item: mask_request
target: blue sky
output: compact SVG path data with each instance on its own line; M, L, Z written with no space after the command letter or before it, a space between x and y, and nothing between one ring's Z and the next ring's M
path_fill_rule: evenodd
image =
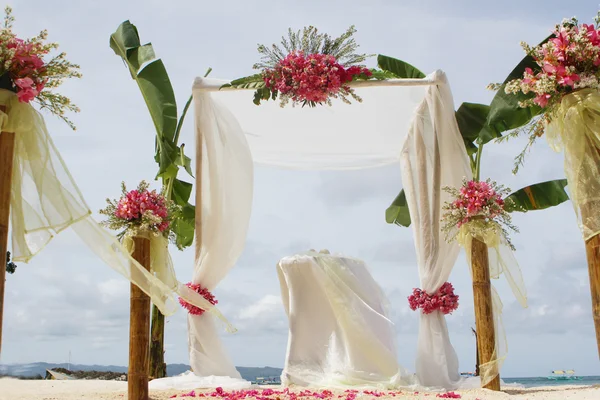
M357 1L231 1L209 2L175 0L168 3L158 0L85 2L21 0L13 4L18 35L31 36L46 27L72 61L82 64L83 79L65 84L64 90L83 110L73 118L79 129L74 133L50 115L46 120L58 147L93 211L103 208L105 197L117 197L122 179L132 186L155 175L153 128L135 83L108 45L109 35L127 18L137 25L143 41L151 41L168 70L181 106L186 102L194 78L212 67L214 78L235 78L252 73L251 66L258 58L255 45L275 43L289 27L298 29L311 24L335 36L354 23L358 31L355 37L365 52L385 54L408 61L427 73L440 68L447 73L457 106L462 102L489 102L493 94L485 90L487 83L501 81L523 55L518 41L534 43L545 37L556 22L575 15L590 22L599 7L596 1L559 2L551 1L520 2L432 1L410 4L386 0ZM240 331L236 335L222 335L237 366L283 366L287 336L287 321L281 304L275 264L281 257L312 248L325 248L364 259L391 300L398 335L399 359L403 366L413 370L418 323L416 314L408 309L406 298L418 281L411 231L385 224L384 211L401 187L399 167L353 172L303 172L256 168L254 206L246 250L235 268L216 290L221 308ZM7 277L2 363L66 361L70 350L73 363L127 364L128 311L128 283L93 256L70 231L59 235L37 258ZM574 368L581 374L597 374L597 359L584 248L570 202L556 208L514 217L521 231L513 239L529 293L530 308L522 310L503 281L499 285L510 352L503 371L504 376L543 376L553 369ZM554 154L542 140L535 146L519 176L511 175L512 161L525 142L488 145L481 173L516 189L531 183L564 177L561 154ZM470 278L462 255L451 277L461 298L461 308L448 319L451 339L459 355L462 370L474 369L475 343L469 328L474 327ZM185 314L181 312L167 320L166 362L188 362ZM179 280L188 281L192 274L193 249L181 253L173 250ZM191 118L182 131L183 142L193 143Z

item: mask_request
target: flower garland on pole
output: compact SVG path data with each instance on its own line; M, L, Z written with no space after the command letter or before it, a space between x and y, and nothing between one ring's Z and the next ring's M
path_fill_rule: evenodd
M518 120L508 122L524 125L505 137L510 138L526 133L529 137L529 145L516 159L515 173L523 162L525 153L538 138L544 136L552 149L564 153L564 168L576 216L586 247L598 351L600 355L600 199L600 119L600 11L595 18L595 24L580 23L576 18L566 19L556 26L550 37L535 47L522 43L528 57L514 71L504 84L491 86L499 91L496 97L515 103L522 110Z
M62 119L74 130L74 125L66 116L67 111L78 112L79 110L68 98L54 91L65 79L81 77L79 66L66 60L66 53L60 53L48 59L49 54L58 48L58 44L46 42L48 34L45 30L33 38L21 39L12 31L14 20L11 7L6 7L4 20L0 30L0 255L8 257L8 239L9 221L11 215L11 193L15 202L22 199L20 187L13 187L13 173L23 173L19 170L13 171L13 165L25 158L23 145L17 145L26 139L16 136L16 132L35 124L35 121L11 118L11 109L17 101L19 105L18 116L30 115L34 119L38 116L29 103L36 102L41 109L45 109ZM7 262L6 267L0 268L0 350L1 346L5 280L5 273L9 267L9 273L14 272L15 264ZM36 131L28 130L32 135L31 140L46 141L44 149L48 149L47 138L41 137L47 134L40 129ZM23 217L22 210L12 210L17 215L12 218L19 219ZM32 255L17 254L23 257L22 261L27 261ZM14 183L20 185L20 175ZM32 147L41 144L32 142ZM10 130L4 129L10 125ZM40 171L29 171L35 173Z
M413 293L408 298L409 304L409 308L414 311L421 309L423 314L430 314L438 310L445 315L449 314L458 309L459 303L459 296L454 293L454 289L451 283L446 282L433 294L429 294L422 290L417 288L413 289Z
M482 387L494 390L500 390L500 368L504 355L499 354L499 332L501 308L498 296L491 285L490 278L496 278L507 266L507 262L502 257L501 247L506 246L510 251L515 249L508 236L508 230L518 231L511 223L511 215L504 209L505 203L502 197L511 191L489 180L478 181L478 170L476 170L475 179L469 181L465 180L460 188L444 188L454 199L444 204L442 220L442 231L446 233L446 241L456 241L465 248L473 281L476 327L478 335L477 346L481 361L479 367ZM498 266L491 264L488 258L489 249L493 249L496 255ZM514 291L515 287L509 280Z

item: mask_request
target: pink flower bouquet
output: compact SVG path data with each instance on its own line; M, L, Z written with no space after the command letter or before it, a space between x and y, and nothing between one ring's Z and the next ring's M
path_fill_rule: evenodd
M505 202L501 196L511 193L509 189L495 183L488 179L485 181L463 181L463 185L459 188L453 188L445 187L444 190L452 195L453 200L446 202L443 208L444 212L442 219L443 224L442 231L446 232L447 238L454 239L458 230L466 224L476 224L481 229L485 229L486 227L499 228L503 234L511 248L514 249L508 237L508 231L506 228L517 231L516 227L512 225L510 214L504 208Z
M43 31L36 37L25 40L18 38L12 31L12 25L14 21L11 8L6 6L4 23L0 30L0 88L14 91L17 95L20 102L29 103L35 100L42 109L46 109L64 120L71 128L75 129L73 123L65 117L66 111L78 112L79 110L68 98L51 91L61 85L65 78L80 77L79 66L66 61L66 53L61 53L48 60L44 60L52 51L58 48L58 43L44 43L47 37L47 32Z
M174 240L174 235L171 229L171 220L174 215L180 211L179 207L154 190L150 191L149 186L146 182L142 181L135 190L127 191L125 184L122 184L122 196L117 200L107 199L108 206L99 212L109 218L102 223L112 230L122 230L117 237L121 238L126 234L135 235L142 232L151 232L155 234L162 234Z

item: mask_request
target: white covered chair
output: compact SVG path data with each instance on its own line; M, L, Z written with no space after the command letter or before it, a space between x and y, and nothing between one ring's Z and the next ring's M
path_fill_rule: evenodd
M392 388L412 384L412 377L400 369L397 359L394 327L388 316L387 298L373 278L364 262L355 258L312 252L282 258L277 266L284 308L289 318L289 336L286 358L281 378L282 385L317 386L377 386L383 388Z

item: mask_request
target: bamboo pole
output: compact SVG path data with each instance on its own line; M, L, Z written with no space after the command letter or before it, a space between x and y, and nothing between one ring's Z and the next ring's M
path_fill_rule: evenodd
M10 216L10 201L11 193L13 164L15 141L15 132L1 132L0 135L0 260L2 260L0 267L0 353L1 355L2 333L4 300L6 269L6 259L8 244L9 218ZM0 111L6 112L6 107L0 105Z
M600 233L587 240L585 244L587 257L590 282L590 286L592 302L592 310L596 334L598 351L600 357Z
M166 365L164 361L164 337L165 317L155 305L152 308L152 318L150 343L149 366L148 376L153 379L166 377Z
M472 238L472 244L471 257L476 327L478 352L480 365L487 363L492 359L495 346L494 318L493 314L491 286L489 270L488 249L486 244L476 238ZM498 372L495 378L482 387L493 390L500 391L500 377Z
M129 354L128 381L128 400L148 400L149 393L148 386L148 364L149 342L150 320L150 298L140 289L132 283L130 291L130 331ZM150 268L150 241L144 238L134 237L134 245L133 258L149 271Z

